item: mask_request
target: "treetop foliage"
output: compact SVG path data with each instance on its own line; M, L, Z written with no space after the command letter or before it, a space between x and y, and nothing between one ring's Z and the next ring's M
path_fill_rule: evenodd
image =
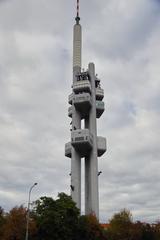
M80 212L76 205L72 200L72 198L64 193L59 193L57 199L54 199L50 197L42 197L34 202L34 207L30 213L29 226L29 240L160 240L160 222L153 224L144 223L138 222L133 222L132 215L130 211L125 209L113 215L109 222L106 229L103 228L94 215L80 216ZM14 207L9 213L5 213L3 209L0 206L0 240L20 240L25 239L26 225L26 221L27 209L22 206Z

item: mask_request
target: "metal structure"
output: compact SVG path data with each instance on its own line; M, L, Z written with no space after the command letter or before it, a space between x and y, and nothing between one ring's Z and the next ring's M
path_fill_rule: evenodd
M35 183L30 187L29 191L28 202L27 212L26 221L26 231L25 240L28 240L29 224L30 212L30 206L31 192L33 188L38 184L36 183Z
M71 191L72 199L75 201L78 208L81 209L81 158L85 158L85 214L95 214L98 219L99 217L99 204L98 181L98 177L102 171L98 172L98 157L102 156L106 149L106 139L102 137L97 137L97 118L100 118L104 110L104 102L102 101L104 96L104 92L100 85L100 81L95 73L95 68L94 63L89 63L87 71L82 71L81 66L82 33L80 22L79 11L79 0L77 0L77 15L75 19L76 23L73 30L73 78L72 93L69 97L68 101L71 106L69 107L68 111L68 115L71 119L71 141L65 145L65 156L71 158ZM82 126L82 121L84 121L84 126Z

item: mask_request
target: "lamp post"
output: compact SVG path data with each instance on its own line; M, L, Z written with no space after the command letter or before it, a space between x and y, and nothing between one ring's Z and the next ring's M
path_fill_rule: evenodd
M28 240L28 234L29 224L30 210L30 204L31 192L33 188L38 184L36 183L35 183L30 187L29 191L28 204L27 211L26 226L26 233L25 240Z

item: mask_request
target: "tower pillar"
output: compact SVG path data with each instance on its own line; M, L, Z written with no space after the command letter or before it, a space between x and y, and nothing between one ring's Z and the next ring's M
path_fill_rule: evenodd
M96 215L98 219L99 217L99 210L98 189L98 169L97 148L97 132L96 111L96 102L95 73L95 67L93 63L88 64L88 71L90 79L91 85L91 95L92 107L89 114L89 118L88 127L93 137L93 145L89 155L85 160L85 184L86 188L85 193L85 203L86 201L85 208L85 213L87 214L92 213Z

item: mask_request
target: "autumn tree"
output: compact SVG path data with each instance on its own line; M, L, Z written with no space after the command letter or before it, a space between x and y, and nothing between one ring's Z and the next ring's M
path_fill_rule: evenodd
M6 216L6 220L3 231L3 235L2 239L5 240L20 240L25 239L26 225L26 217L27 209L22 206L18 207L14 207ZM30 235L34 236L34 235L36 231L35 223L33 219L30 219L30 223L29 228Z
M143 223L140 222L140 221L136 221L138 222L132 223L131 230L131 240L142 240L143 230Z
M94 240L106 240L106 238L105 233L103 229L99 223L97 219L94 215L89 215L87 216L82 216L79 218L78 231L76 237L77 237L76 240Z
M3 230L5 222L5 218L4 211L1 206L0 209L0 239L2 239Z
M155 240L160 240L160 221L157 221L154 228L155 236Z
M142 240L155 240L156 238L155 239L155 234L154 227L147 223L148 224L143 224L142 229Z

